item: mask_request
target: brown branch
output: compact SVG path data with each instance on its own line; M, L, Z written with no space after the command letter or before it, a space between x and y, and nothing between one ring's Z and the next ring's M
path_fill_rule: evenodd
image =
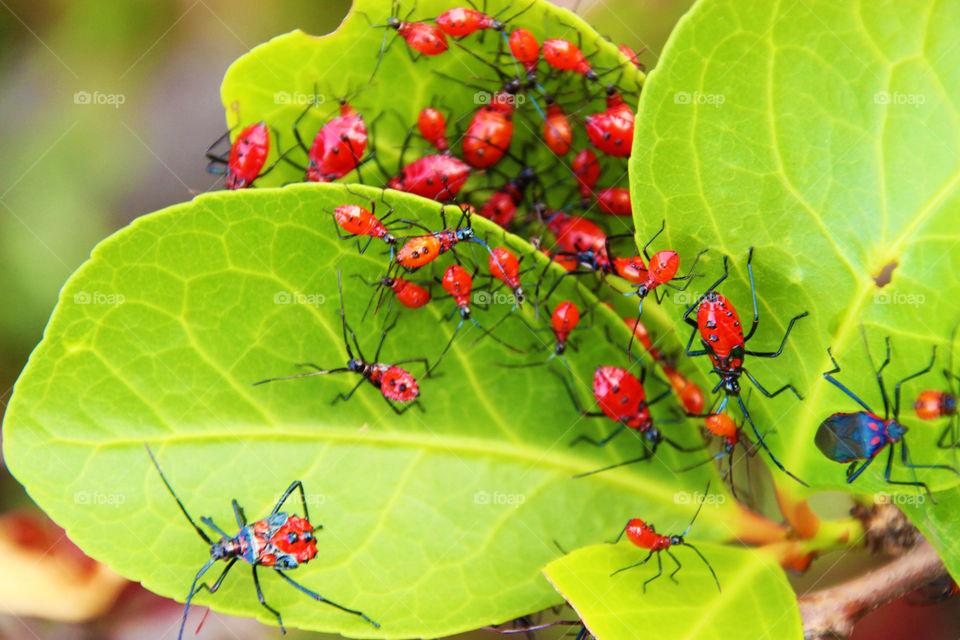
M800 612L803 621L804 635L807 640L835 640L849 638L857 621L872 610L886 603L947 575L947 571L937 554L927 540L922 540L912 549L885 566L843 584L804 596L799 599Z

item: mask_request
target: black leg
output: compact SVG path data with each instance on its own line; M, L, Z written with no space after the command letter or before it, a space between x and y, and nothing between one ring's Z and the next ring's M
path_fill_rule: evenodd
M676 565L676 569L671 572L668 577L675 583L679 583L674 576L680 571L682 567L679 561L669 549L665 549L667 554L673 561Z
M375 627L380 628L379 624L371 619L362 612L358 610L351 609L323 597L317 593L292 580L286 573L278 569L274 569L276 573L282 577L286 581L301 592L318 601L329 605L348 613L358 616Z
M658 565L658 573L654 576L644 581L642 591L644 594L648 584L653 581L662 576L663 571L661 554L656 552L656 556Z
M582 434L569 443L571 447L582 441L590 444L596 447L603 447L618 435L625 429L625 425L621 424L607 436L599 441Z
M899 416L901 395L901 385L905 382L929 372L933 367L936 357L936 346L934 346L932 352L932 357L930 363L923 369L902 379L896 383L894 390L894 397L893 418L896 422Z
M252 570L253 580L257 595L258 600L262 606L272 613L276 618L282 633L286 633L280 613L275 609L266 603L260 585L257 572L257 565L252 565Z
M300 480L295 480L286 490L276 504L271 512L271 515L278 513L280 509L290 495L295 489L299 489L304 518L309 521L309 517L305 495L302 483Z
M241 528L247 525L247 520L243 508L241 507L236 499L232 499L232 504L238 526Z
M651 550L644 560L628 566L617 570L612 573L611 576L615 575L619 573L636 567L641 566L648 562L654 553L655 552Z
M782 353L783 349L796 321L808 315L806 311L792 318L784 335L777 351L773 352L757 352L744 350L744 353L752 356L770 358L778 357Z
M361 377L355 386L346 394L339 393L331 402L331 406L342 400L347 402L358 389L366 380L366 378Z
M786 384L779 388L771 392L765 389L747 369L740 369L764 397L772 398L789 389L799 400L803 400L803 398L791 383Z
M833 375L841 371L839 366L832 354L831 349L828 347L827 351L834 368L828 371L823 373L824 378L856 402L868 412L874 414L876 413L868 406L855 394L844 385L834 378Z

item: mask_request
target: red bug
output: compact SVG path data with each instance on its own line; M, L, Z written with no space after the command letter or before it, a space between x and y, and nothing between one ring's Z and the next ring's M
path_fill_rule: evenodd
M626 157L630 155L634 129L634 121L604 113L598 113L585 116L585 126L589 140L594 146L603 152L616 157Z
M422 109L418 117L417 123L421 136L426 140L440 152L443 153L449 150L449 145L446 132L446 117L439 111L431 107L427 107Z
M573 131L569 119L563 112L560 106L552 95L548 94L543 97L547 106L543 128L543 136L544 142L551 151L558 155L565 155L570 149L572 145Z
M627 45L625 44L618 45L618 49L634 66L642 71L646 71L646 67L639 61L639 54L646 50L646 47L639 53Z
M496 247L491 252L488 261L488 265L492 276L507 285L513 293L516 307L521 306L525 299L520 280L519 260L515 254L503 247Z
M619 216L628 216L632 215L632 211L630 193L628 189L619 187L609 187L597 191L596 195L599 207L604 212L610 215Z
M568 253L575 253L585 251L593 251L599 255L606 256L607 236L597 224L585 218L555 211L550 213L547 219L547 227L554 234L557 247L562 251Z
M926 421L933 420L943 417L949 418L949 422L944 429L938 440L938 447L945 448L960 448L960 435L958 427L958 397L960 397L960 378L953 372L956 368L954 362L953 347L960 324L956 326L951 335L950 346L949 367L942 370L946 381L947 390L928 389L921 392L914 404L914 409L918 418Z
M534 73L538 64L540 55L540 45L536 38L529 30L522 28L517 28L510 35L508 41L512 56L522 65L528 73Z
M386 289L392 290L397 300L405 307L411 309L418 309L429 303L431 299L431 294L429 290L413 282L398 277L384 276L378 281L372 282L365 281L357 274L353 274L368 285L375 287L380 290L380 297L375 308L375 314L382 302L382 296ZM364 314L364 320L369 310L376 293L375 292Z
M544 59L550 66L559 70L572 71L594 81L599 78L578 46L564 39L555 38L545 40L542 46Z
M634 109L627 105L621 94L617 92L614 84L608 84L605 89L606 97L606 106L605 113L614 116L633 122L635 118Z
M461 208L461 216L455 228L446 227L445 209L441 209L441 217L445 228L442 230L408 238L397 254L395 262L408 271L412 272L430 263L441 255L454 249L456 245L462 242L472 242L482 245L491 255L494 255L487 243L476 237L474 229L470 225L470 211Z
M395 211L384 199L381 193L381 203L389 208L386 214L380 219L376 214L376 201L370 200L370 210L360 205L354 204L340 205L333 210L333 218L337 226L336 230L338 237L342 240L360 236L365 236L369 238L362 247L358 239L358 253L363 254L375 238L380 240L390 247L391 257L399 239L386 227L386 221ZM341 229L349 235L340 234Z
M570 445L583 441L598 447L604 446L627 428L635 430L645 438L644 454L640 457L574 476L576 478L649 459L654 455L661 444L666 443L681 452L700 451L704 445L688 448L663 435L654 423L650 408L665 398L672 392L668 389L648 402L643 382L646 373L644 369L639 380L625 369L613 366L601 366L596 368L593 380L593 394L601 412L590 412L582 408L566 378L560 376L577 411L584 417L606 417L618 423L617 428L603 439L597 440L585 435L578 436Z
M390 29L396 30L398 37L403 39L409 48L421 55L436 56L446 52L449 46L444 33L438 26L421 22L412 22L408 20L417 7L412 8L405 18L401 19L397 14L399 10L399 3L394 1L391 16L387 19L386 24L376 25L371 23L371 27L385 29L383 40L377 58L377 62L371 75L371 81L378 70L383 57L393 44L396 38L387 45L387 37Z
M207 516L199 520L221 539L214 541L192 518L163 472L149 445L144 445L165 486L192 527L209 547L210 559L203 565L194 578L187 596L177 640L182 639L192 598L203 589L215 594L235 563L241 560L251 565L254 584L259 602L275 616L282 632L286 632L279 612L266 603L260 585L257 571L258 567L269 568L291 585L313 599L359 617L376 627L381 626L360 611L348 608L330 600L294 581L286 573L315 558L317 554L316 531L322 529L322 525L311 525L303 487L300 480L294 481L285 491L266 518L248 524L243 508L233 499L233 508L239 530L235 536L229 536ZM198 584L206 572L219 560L226 561L226 566L213 586ZM303 517L280 510L295 490L299 490Z
M615 575L621 572L643 565L656 554L659 573L643 582L643 593L647 584L662 576L663 570L661 552L666 552L676 565L676 569L668 575L672 580L682 565L669 548L676 546L684 546L693 550L706 565L714 579L719 591L722 591L716 574L713 568L702 553L693 545L685 541L685 537L692 527L709 493L710 482L708 482L702 499L690 523L680 535L663 535L656 532L654 526L636 518L629 521L613 543L618 543L625 533L630 542L643 549L649 550L649 554L641 561L615 571L611 575Z
M382 333L373 361L367 360L363 354L354 332L347 324L343 301L342 286L338 270L338 282L341 306L340 311L344 345L349 359L345 367L330 369L324 369L312 363L301 364L316 370L311 372L262 380L253 384L258 385L269 382L351 372L359 375L360 379L349 393L338 395L333 402L349 399L365 381L378 389L386 402L394 412L400 415L414 405L410 404L400 409L391 402L412 403L419 397L419 385L414 376L398 365L414 362L423 364L426 370L430 369L429 364L425 358L415 358L402 360L389 364L379 362L380 353L387 335L393 325ZM348 335L357 351L355 356L348 340Z
M474 168L486 168L498 162L508 151L512 140L514 127L513 118L515 96L507 91L499 91L491 96L488 104L483 105L474 115L466 130L462 144L462 154L465 161Z
M709 288L702 298L691 305L684 314L684 321L694 328L687 346L685 355L692 356L708 355L713 365L713 371L721 378L712 391L724 390L724 396L716 412L722 412L731 396L736 397L742 413L751 426L758 442L779 469L805 486L804 482L788 471L769 449L740 396L740 377L744 374L763 395L770 399L789 389L798 399L803 399L792 384L786 384L772 392L767 390L743 367L744 357L749 354L756 357L775 358L781 354L796 321L808 315L805 311L791 319L778 350L774 352L760 352L746 350L746 342L752 338L759 323L759 318L752 266L753 247L748 254L747 266L751 286L754 314L753 324L748 334L744 336L738 315L732 304L714 289L728 277L728 258L724 257L724 274ZM695 351L691 349L693 340L699 334L703 348ZM695 309L697 313L696 321L690 317Z
M551 315L551 328L555 337L555 344L551 354L546 360L527 363L512 364L501 364L501 366L512 368L520 368L545 365L555 357L560 355L569 371L570 367L565 358L565 353L569 342L572 331L579 325L581 317L580 311L575 304L569 301L564 301L557 305ZM538 331L527 325L531 332ZM541 350L543 348L535 347Z
M389 188L421 196L432 200L447 201L453 199L467 180L471 169L469 165L451 155L429 155L420 158L403 167L397 175L388 181Z
M583 199L589 199L592 195L597 182L599 180L601 169L598 159L592 150L587 148L580 151L575 157L571 167L578 183L578 191Z
M522 202L526 188L537 178L532 168L527 167L522 169L516 177L511 179L487 199L481 207L479 212L481 216L494 222L503 228L507 228L515 218L517 209Z
M633 334L633 338L640 342L661 368L688 414L697 415L701 414L705 406L704 394L698 385L690 380L676 369L676 367L660 350L653 346L649 332L640 320L628 317L623 319L626 324Z
M468 36L479 30L489 29L503 31L504 23L474 9L458 7L443 12L435 19L435 23L446 35L457 38Z
M229 135L229 132L213 143L207 150L206 157L210 161L206 169L212 173L224 173L226 189L234 190L250 187L257 178L267 174L275 167L279 160L265 170L263 170L270 148L269 130L263 121L249 125L241 130L232 144L227 158L213 153L212 149ZM217 168L217 165L224 165L224 168Z
M340 103L340 114L322 125L308 149L299 134L299 123L314 105L313 101L298 117L294 124L294 133L299 146L307 152L308 161L305 171L306 180L313 182L329 182L343 177L361 166L365 162L364 155L368 140L367 128L363 118L344 98Z

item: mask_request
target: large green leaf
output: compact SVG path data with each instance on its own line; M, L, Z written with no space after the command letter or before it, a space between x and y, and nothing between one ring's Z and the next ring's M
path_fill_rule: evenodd
M576 610L592 633L600 640L630 640L640 637L655 640L702 640L708 638L802 638L801 622L794 592L776 561L762 551L692 541L706 558L717 574L723 592L719 592L708 569L692 550L681 546L670 549L682 566L672 583L668 576L677 567L665 553L660 554L664 574L648 584L644 593L644 582L656 576L658 571L656 554L644 565L612 575L615 571L642 561L648 552L629 543L597 545L578 550L547 565L544 573Z
M720 289L739 309L745 325L752 321L746 267L747 248L753 246L762 321L749 349L775 350L791 316L806 310L780 359L747 358L747 366L769 390L791 380L806 397L802 403L788 393L770 401L755 394L750 408L761 429L777 428L768 441L786 466L815 487L873 492L891 489L882 479L883 461L876 464L852 486L845 484L844 465L828 460L814 447L814 435L821 421L835 411L856 411L859 407L820 376L832 367L825 350L831 345L843 369L839 379L880 413L883 407L858 329L864 326L876 361L882 360L883 338L891 335L894 357L886 372L889 390L895 381L924 367L960 316L960 252L956 252L960 175L960 83L960 50L954 46L960 29L960 5L933 1L841 3L819 0L797 3L744 2L740 0L703 0L681 21L643 92L631 164L631 186L639 239L648 238L664 218L668 221L665 244L687 254L709 247L706 283L720 275L722 254L731 256L731 277ZM936 429L910 420L909 407L921 387L942 383L936 374L904 384L902 417L912 429L908 437L914 463L949 463L950 455L935 447ZM947 471L917 473L933 487L947 487L959 480ZM890 284L879 290L873 279L891 262L897 262ZM690 297L677 296L671 312L678 319ZM897 467L893 478L913 479L913 473Z
M960 554L956 542L960 533L960 524L956 515L960 509L960 488L955 487L934 493L935 504L921 496L892 496L885 498L897 504L932 544L955 580L960 577Z
M283 147L293 144L292 127L316 93L323 104L309 111L298 126L307 146L320 126L337 113L337 100L345 95L369 123L378 161L391 176L398 172L400 151L422 108L433 105L448 115L449 133L455 153L471 115L483 104L488 92L498 89L497 73L450 41L450 50L436 57L422 56L414 62L407 44L392 31L369 26L384 24L391 13L391 2L380 0L357 0L337 32L319 38L297 30L273 39L238 59L228 70L220 93L230 127L263 120L280 133ZM576 150L588 146L582 118L605 107L601 86L590 87L591 99L582 99L586 83L577 74L561 74L548 82L546 72L538 76L548 91L554 92L575 120L573 152L559 159L541 142L544 102L538 90L521 95L511 152L535 168L544 186L565 178L567 183L541 194L557 209L570 203L559 196L574 192L569 165ZM490 0L485 7L487 13L506 19L525 9L521 16L508 23L507 32L521 26L530 30L540 40L559 36L579 43L595 69L605 73L602 81L614 81L634 104L644 76L577 15L540 0L517 2ZM500 34L489 32L482 41L478 33L463 39L460 45L488 61L496 60L503 72L515 77L523 69L507 64L508 50ZM450 0L427 0L397 5L402 18L413 9L412 20L433 18L449 8L464 4ZM519 164L508 156L470 184L496 187L519 172ZM256 184L267 187L304 179L301 171L283 163ZM605 169L599 186L625 185L626 165L621 159L604 158ZM420 137L414 136L404 157L405 164L433 151ZM363 182L381 184L385 178L372 161L361 169ZM628 219L609 219L618 232L630 231ZM371 82L384 41L389 46ZM305 153L296 149L289 157L303 164Z
M351 276L381 276L388 258L376 244L360 257L352 241L338 241L329 211L343 202L365 202L339 185L300 186L208 195L142 218L104 242L66 286L42 341L17 384L4 421L4 459L38 504L89 554L161 594L182 599L208 551L183 520L150 464L142 445L148 440L190 511L232 528L231 498L237 498L252 519L265 514L292 479L303 479L316 521L324 523L318 558L295 573L305 584L348 606L360 607L383 625L379 633L354 618L310 601L272 576L265 576L266 596L291 626L340 631L351 636L434 637L503 621L559 602L539 570L558 554L553 539L569 549L609 537L642 502L646 515L664 521L688 516L689 490L704 486L708 467L677 477L670 470L690 463L663 448L656 461L574 480L570 476L639 454L637 439L625 435L603 450L567 446L577 433L609 433L613 422L578 418L557 379L543 368L502 369L507 350L486 338L468 324L434 377L421 379L423 413L414 409L397 418L370 385L363 385L348 403L330 404L356 382L352 374L251 386L255 380L297 372L296 362L342 367L346 359L340 334L336 271L343 270L347 314L368 357L375 348L383 316L360 321L371 290ZM436 356L454 329L451 300L439 298L421 310L404 312L387 339L381 360ZM626 364L625 355L602 335L626 342L624 324L584 292L594 328L578 337L579 351L568 353L584 403L595 364ZM271 619L254 597L250 576L240 567L217 595L197 598L220 611ZM723 508L706 511L697 525L698 536L717 540L746 534L740 508L729 500ZM407 216L439 229L438 204L392 192L387 199ZM535 340L522 323L509 318L496 334L524 348ZM488 327L510 308L497 303L475 317ZM665 425L679 441L696 442L693 429ZM499 245L501 233L476 219L477 232ZM541 352L512 356L514 362L546 358ZM532 251L510 236L507 243L523 255ZM381 197L378 190L354 186L367 197ZM557 295L580 299L566 284ZM537 325L529 304L522 310L530 324ZM475 254L469 248L459 252L469 262ZM665 384L647 379L652 391Z

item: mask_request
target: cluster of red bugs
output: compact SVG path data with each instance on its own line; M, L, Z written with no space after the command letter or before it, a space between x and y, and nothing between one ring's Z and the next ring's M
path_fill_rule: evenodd
M653 459L664 443L690 460L677 473L718 462L735 499L734 454L738 446L749 456L762 449L781 473L805 485L767 446L765 431L757 425L740 390L743 377L766 399L789 391L798 402L803 396L788 382L769 392L747 367L747 357L772 359L780 356L802 311L791 318L775 351L747 348L760 323L751 248L746 261L753 306L752 324L745 332L734 304L716 289L727 279L729 257L723 257L723 275L696 296L682 295L688 305L681 317L692 329L685 349L667 354L642 323L643 302L652 296L659 304L670 289L683 293L700 275L696 268L705 251L684 256L670 248L667 220L642 246L634 245L630 192L623 183L633 142L637 79L642 53L620 44L618 58L582 47L577 30L559 23L554 34L537 20L524 24L530 4L492 14L473 5L450 8L435 16L400 15L397 3L378 22L364 15L380 44L371 54L371 85L375 85L385 57L408 54L412 67L448 80L451 91L401 117L407 135L391 149L377 136L361 91L339 98L316 123L324 102L316 95L292 123L292 147L281 148L281 130L259 121L238 131L226 156L207 151L211 171L224 173L227 189L248 188L279 166L295 167L302 182L359 182L383 189L378 200L347 191L343 203L328 212L341 241L354 241L361 255L371 247L388 257L374 279L350 273L374 289L361 321L387 307L375 355L367 360L344 306L344 281L337 273L345 365L300 363L310 370L254 383L351 373L357 376L353 389L332 399L348 400L368 382L398 416L420 403L422 382L434 375L465 326L520 355L498 365L509 368L563 365L556 373L579 416L614 421L604 434L579 433L568 444L603 447L625 432L637 436L636 456L573 476L581 477ZM195 579L186 603L202 588L216 592L227 571L211 586L196 584L216 560L251 562L259 600L280 620L280 615L262 600L256 566L270 567L305 594L376 624L360 612L342 607L293 582L284 572L315 557L318 549L304 504L304 518L279 512L283 499L266 519L249 526L234 500L240 532L232 538L202 518L223 539L213 544L176 499L182 512L211 548L211 558ZM900 383L889 403L881 374L891 357L877 371L886 412L882 418L835 378L839 365L823 375L864 410L828 416L817 432L816 445L831 460L850 464L846 479L852 483L888 444L887 482L927 488L921 481L890 480L894 446L898 442L904 467L957 471L946 465L916 465L909 459L899 418ZM622 318L630 333L621 361L593 367L591 403L582 402L568 352L578 350L576 334L593 324L595 311L585 300L557 299L557 292L573 278L607 293L637 296L637 314ZM381 361L381 351L399 316L433 306L454 329L433 356ZM913 407L919 420L948 420L937 446L960 449L960 372L951 359L944 385L920 392ZM702 502L683 533L663 536L641 518L631 519L620 533L649 554L615 573L643 565L655 555L659 571L642 586L663 575L662 551L681 568L670 548L687 546L703 560L720 589L720 581L707 559L685 539L702 507ZM391 190L442 202L440 229L396 215ZM537 260L473 230L474 215L525 238L549 260L538 270ZM524 349L507 343L494 332L511 317L523 322L532 333L553 333ZM693 419L702 420L704 439L685 443L663 426ZM715 386L706 388L693 379L683 358L705 357ZM442 59L457 56L459 75L427 69L423 60ZM500 319L488 323L474 311L503 307ZM454 88L473 95L472 108L454 97ZM424 369L419 378L403 367L415 364ZM738 405L740 420L729 414L730 404ZM719 441L719 451L707 454L712 441ZM494 293L510 291L503 305ZM550 326L534 326L543 314ZM658 404L670 413L653 416Z

